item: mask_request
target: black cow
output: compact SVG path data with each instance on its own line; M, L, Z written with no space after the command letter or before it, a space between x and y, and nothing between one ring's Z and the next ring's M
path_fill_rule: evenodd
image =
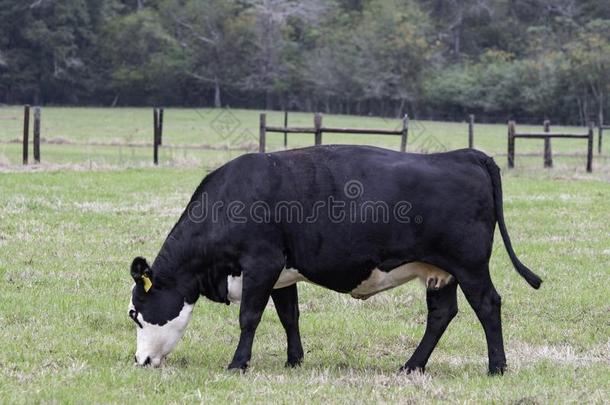
M483 326L487 340L490 374L503 373L506 365L501 326L500 298L490 279L489 265L496 221L513 265L532 287L539 288L541 280L517 259L504 222L500 171L492 159L476 149L426 155L403 153L373 147L351 146L321 146L273 153L242 155L207 176L196 190L187 208L168 236L151 268L143 258L135 258L130 272L135 282L129 313L137 325L137 350L135 358L137 364L159 366L181 338L200 294L220 304L241 301L239 320L241 333L238 346L229 369L244 369L248 366L255 330L271 296L288 339L288 366L297 365L304 359L298 324L299 314L296 281L306 281L363 299L416 278L422 279L427 288L428 321L422 341L401 371L423 370L431 353L457 311L456 289L459 285Z

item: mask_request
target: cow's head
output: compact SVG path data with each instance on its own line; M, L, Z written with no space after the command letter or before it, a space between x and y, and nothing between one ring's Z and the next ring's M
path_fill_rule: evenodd
M151 365L155 367L160 366L164 359L173 349L183 335L190 320L194 304L188 304L173 281L164 279L155 275L145 259L139 257L133 260L131 268L131 275L135 282L129 307L129 316L134 321L137 331L137 344L135 360L138 365Z

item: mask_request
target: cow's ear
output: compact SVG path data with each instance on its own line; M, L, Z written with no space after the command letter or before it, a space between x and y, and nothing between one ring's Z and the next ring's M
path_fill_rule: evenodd
M141 257L136 257L133 261L131 267L131 275L134 280L137 284L142 284L144 288L145 292L148 292L152 286L152 271L149 265L145 259Z

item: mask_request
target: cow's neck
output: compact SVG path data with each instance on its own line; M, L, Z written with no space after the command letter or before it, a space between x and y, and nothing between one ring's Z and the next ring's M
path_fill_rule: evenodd
M163 279L174 283L189 303L194 303L201 294L212 300L218 302L228 303L227 294L227 277L216 269L206 255L205 239L202 234L195 235L183 224L178 224L167 238L153 264L153 271Z

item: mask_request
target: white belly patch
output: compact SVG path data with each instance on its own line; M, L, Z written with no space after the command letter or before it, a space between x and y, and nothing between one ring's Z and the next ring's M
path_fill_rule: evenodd
M439 289L448 284L452 278L450 274L439 268L432 265L420 262L411 262L400 266L388 272L385 272L375 268L371 273L371 275L354 289L349 293L352 297L360 299L366 299L380 292L393 288L410 281L418 277L428 288Z
M366 299L378 293L398 286L414 279L418 278L429 288L440 289L449 283L453 277L450 274L439 268L432 265L420 262L411 262L398 267L388 272L382 271L376 268L372 271L370 276L349 293L351 296L358 299ZM276 283L273 289L278 289L286 287L301 281L310 281L295 269L284 269L280 274ZM242 275L237 277L231 276L227 277L228 285L228 300L235 303L241 302L242 288Z
M309 281L300 273L294 269L283 269L273 289L278 289L286 287L301 281ZM228 285L228 297L229 301L236 303L241 301L242 289L242 277L241 275L237 277L231 276L227 277Z

